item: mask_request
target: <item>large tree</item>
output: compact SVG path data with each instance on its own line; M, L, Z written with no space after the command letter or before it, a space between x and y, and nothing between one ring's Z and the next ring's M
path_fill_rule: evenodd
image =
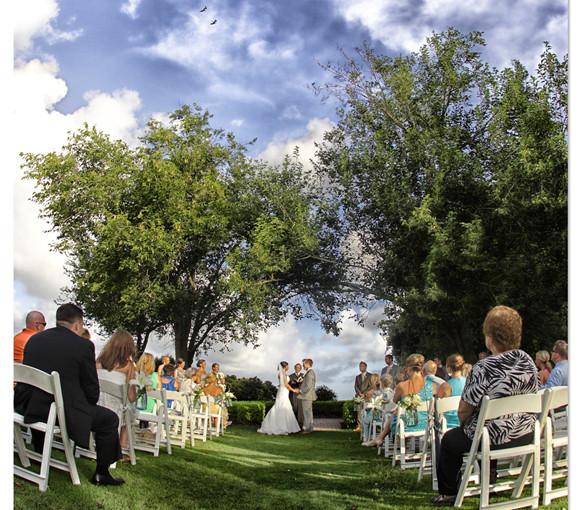
M24 155L27 177L38 182L33 199L43 205L43 213L59 236L53 248L67 254L72 285L68 295L84 306L88 316L98 322L108 333L121 326L136 336L139 349L144 349L151 334L169 334L175 338L175 354L191 363L196 353L215 345L223 347L232 341L256 343L258 332L279 321L289 310L297 317L320 311L328 329L336 326L337 305L348 297L333 286L338 266L325 260L338 250L337 241L326 219L335 217L303 178L301 165L289 157L275 169L247 158L246 149L233 136L209 126L210 113L186 106L172 114L169 126L151 119L139 147L131 148L88 126L70 136L68 145L59 153Z
M420 351L428 355L458 351L472 359L484 346L481 327L486 312L497 303L515 307L524 316L524 347L530 349L551 344L555 339L566 336L567 285L567 60L560 62L547 46L535 78L518 61L500 72L484 63L478 48L485 44L481 33L462 34L452 28L443 33L434 34L418 52L393 58L375 53L369 46L356 50L356 58L343 53L344 63L323 65L334 77L334 81L315 88L317 92L340 99L338 126L327 134L317 153L316 170L343 212L347 229L360 249L352 255L351 265L356 267L360 282L387 303L385 329L398 354Z

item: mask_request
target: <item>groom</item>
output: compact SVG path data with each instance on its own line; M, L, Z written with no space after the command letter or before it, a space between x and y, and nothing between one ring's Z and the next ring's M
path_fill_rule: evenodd
M305 359L301 361L306 372L302 379L299 379L300 384L297 397L301 402L304 422L303 429L300 433L303 434L308 434L312 432L314 427L313 419L312 402L317 399L315 391L315 374L311 367L313 363L311 359Z

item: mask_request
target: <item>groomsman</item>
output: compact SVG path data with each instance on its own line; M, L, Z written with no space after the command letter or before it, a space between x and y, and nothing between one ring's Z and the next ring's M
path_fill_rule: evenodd
M293 410L298 422L301 427L303 426L303 415L301 406L299 406L299 401L297 398L297 394L293 392L289 392L289 396L292 406ZM290 386L295 389L299 388L299 384L298 380L304 375L302 372L302 367L300 363L297 363L294 368L295 372L288 376Z
M385 374L391 375L393 379L393 383L392 388L394 388L396 383L395 384L395 379L401 372L401 368L399 365L395 364L393 358L392 354L386 354L385 357L386 366L381 370L381 376Z
M354 387L356 396L365 397L365 394L369 391L371 387L370 374L367 373L367 365L365 361L360 361L359 368L361 373L355 377L355 383ZM362 424L362 413L364 409L364 405L361 405L358 413L357 420L357 427L355 431L361 430Z
M301 402L301 406L304 418L303 430L299 433L304 434L308 434L312 432L314 427L312 404L317 398L315 390L315 382L316 384L315 374L311 367L313 363L311 359L303 359L302 363L306 371L301 381L298 396L298 398Z

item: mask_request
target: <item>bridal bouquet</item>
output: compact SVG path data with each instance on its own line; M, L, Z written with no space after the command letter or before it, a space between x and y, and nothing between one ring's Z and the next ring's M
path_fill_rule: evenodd
M226 387L226 386L225 382L217 382L216 385L216 387L221 388L225 393Z
M221 381L225 381L225 375L222 373L220 372L216 374L217 379Z

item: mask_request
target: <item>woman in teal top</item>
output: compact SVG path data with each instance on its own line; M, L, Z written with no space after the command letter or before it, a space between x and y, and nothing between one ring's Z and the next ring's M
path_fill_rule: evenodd
M447 372L451 374L448 381L440 385L438 393L438 398L444 398L454 396L461 396L467 378L462 375L462 370L465 363L464 358L459 354L453 354L447 358L446 367L447 365ZM447 423L447 429L458 427L460 425L456 410L444 413Z

